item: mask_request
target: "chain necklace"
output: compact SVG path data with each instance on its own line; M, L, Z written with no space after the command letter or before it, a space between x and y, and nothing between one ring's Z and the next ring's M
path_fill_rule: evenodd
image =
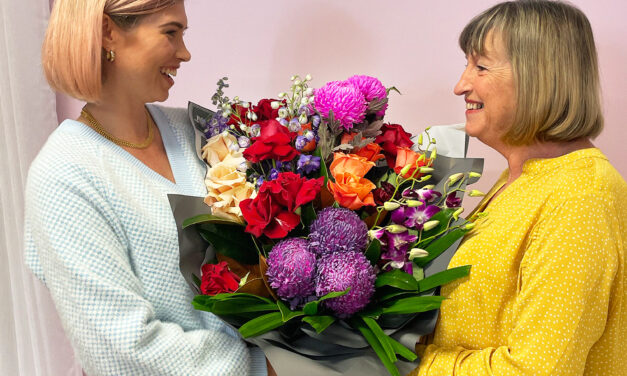
M147 122L148 136L143 142L139 143L132 143L118 138L112 135L105 130L102 126L84 106L81 112L81 116L87 121L88 125L98 133L108 140L120 146L138 149L144 149L151 145L154 138L154 128L151 123L149 114L147 112Z

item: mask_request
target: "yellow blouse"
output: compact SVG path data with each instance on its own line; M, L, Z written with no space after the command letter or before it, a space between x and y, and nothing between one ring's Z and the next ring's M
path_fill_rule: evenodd
M625 271L625 255L627 247L627 184L598 149L592 148L577 151L558 158L529 160L525 163L522 175L490 202L490 198L507 181L507 170L479 206L489 215L476 221L476 227L465 239L449 266L472 265L470 276L442 287L442 295L449 298L442 303L440 319L432 343L423 349L421 366L410 375L627 375L627 295Z

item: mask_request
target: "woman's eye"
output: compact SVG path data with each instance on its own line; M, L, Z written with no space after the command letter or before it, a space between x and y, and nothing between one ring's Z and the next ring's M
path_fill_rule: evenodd
M487 69L486 67L479 65L477 65L477 70L480 71L486 71Z
M177 30L170 30L166 31L166 34L173 36L176 34Z

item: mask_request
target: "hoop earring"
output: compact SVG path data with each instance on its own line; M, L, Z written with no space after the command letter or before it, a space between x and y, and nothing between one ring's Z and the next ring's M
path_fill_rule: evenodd
M115 60L115 52L112 50L106 52L106 60L110 62L114 62Z

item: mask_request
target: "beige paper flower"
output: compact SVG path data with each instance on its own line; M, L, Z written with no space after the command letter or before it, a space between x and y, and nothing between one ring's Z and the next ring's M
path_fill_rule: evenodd
M211 214L243 223L243 219L239 205L240 201L253 197L254 191L254 185L246 180L246 174L237 169L239 165L246 160L242 157L234 157L228 154L225 159L208 169L207 175L205 181L209 193L203 201L213 209Z
M202 150L202 158L206 160L210 167L214 167L219 163L225 160L227 156L231 156L237 158L242 156L242 152L239 151L239 146L235 136L225 131L215 136L211 137L203 147Z

